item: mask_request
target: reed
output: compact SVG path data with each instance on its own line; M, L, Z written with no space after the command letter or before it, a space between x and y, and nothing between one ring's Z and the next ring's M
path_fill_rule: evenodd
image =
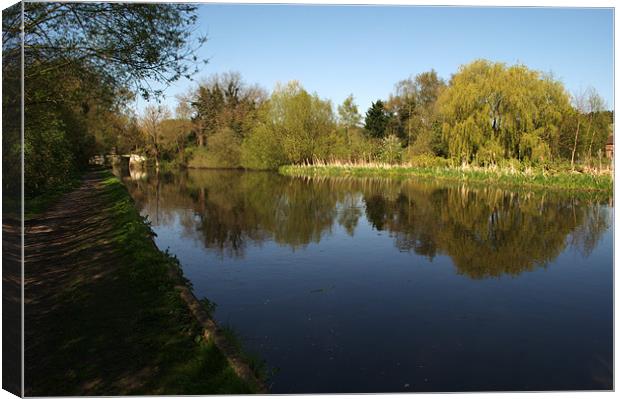
M485 167L471 165L449 166L434 166L422 167L409 164L390 164L378 162L358 161L354 162L346 161L335 161L331 162L315 161L317 162L283 166L278 171L284 175L302 177L332 177L343 176L366 177L417 178L457 181L475 184L480 183L507 186L522 186L569 190L594 191L613 191L613 173L609 170L584 169L580 171L565 170L530 166L516 167L514 165Z

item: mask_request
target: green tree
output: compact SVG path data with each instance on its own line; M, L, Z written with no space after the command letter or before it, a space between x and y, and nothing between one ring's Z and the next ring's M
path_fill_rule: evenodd
M424 153L431 150L430 143L438 141L434 136L437 131L434 127L437 121L436 102L441 92L445 86L445 82L437 75L436 71L432 70L400 81L395 86L395 90L387 102L387 108L396 116L391 121L391 133L397 134L408 146L412 146L417 140L415 147L422 147L414 151L418 153Z
M402 160L402 147L401 143L399 139L396 135L391 134L391 135L384 137L381 142L380 159L384 162L391 163L389 164L398 163Z
M595 119L599 119L605 109L605 100L598 94L594 88L590 87L587 91L587 102L588 124L586 135L589 141L587 158L589 162L591 162L593 145L598 132L602 130L604 135L606 135L606 129L597 129L595 123L593 129L593 123ZM602 136L599 132L598 136Z
M322 151L324 142L328 136L335 128L335 122L331 102L320 99L317 94L309 94L296 80L284 85L277 85L268 102L260 113L255 127L247 139L247 143L242 151L245 165L254 164L270 167L278 166L285 162L292 163L313 162L326 156ZM282 156L273 156L280 152Z
M344 100L342 105L338 106L338 112L340 123L345 127L349 129L353 128L358 127L361 122L361 116L359 113L358 108L354 101L354 96L351 94Z
M29 165L25 181L27 195L36 195L84 167L94 152L113 143L116 139L103 138L100 146L96 143L106 131L117 136L115 129L98 130L102 124L99 118L121 111L122 105L132 98L132 93L138 93L146 98L160 95L162 90L153 87L165 87L180 78L191 76L197 69L199 63L194 51L204 42L204 38L195 38L191 30L196 20L196 6L183 4L65 3L26 2L24 6L24 97L26 120L24 154ZM3 75L8 76L20 73L21 43L19 36L22 17L20 7L15 7L8 13L3 13ZM18 112L19 103L2 103L7 114ZM15 178L7 178L8 185L19 180ZM8 148L15 148L14 143L7 143Z
M420 119L417 115L419 111L418 102L418 89L414 80L410 78L399 81L395 86L395 94L391 95L386 107L397 117L392 120L393 125L392 132L396 134L401 138L409 145L415 140L416 136L419 131Z
M189 103L193 113L192 119L195 126L198 146L205 146L210 135L227 128L233 131L240 140L247 134L254 124L257 110L266 97L264 90L258 86L246 84L238 72L228 72L221 74L215 74L199 84L195 91L189 94Z
M370 136L376 138L381 138L385 136L388 124L392 116L386 109L382 100L378 100L372 103L366 114L365 121L365 129Z
M198 60L194 51L207 39L203 37L194 38L192 28L196 21L196 5L186 4L89 3L43 3L25 3L24 20L24 42L26 71L24 79L29 80L54 72L73 73L72 66L82 67L85 60L88 64L88 68L96 71L107 84L130 89L147 97L161 94L163 89L153 89L151 82L155 81L168 85L182 77L188 77L198 71Z
M498 142L502 149L502 158L532 159L533 154L552 153L556 149L563 118L570 110L569 98L562 85L551 76L533 71L522 65L508 66L502 63L495 63L484 60L479 60L461 67L452 78L449 85L442 93L438 101L439 110L443 121L442 134L447 146L449 156L461 162L473 162L479 150L486 146L495 147ZM533 145L537 150L532 152Z
M338 108L339 122L344 128L348 143L350 144L351 141L350 136L350 131L356 128L360 125L361 121L361 116L359 113L357 105L355 104L353 94L350 94L343 102Z
M159 105L150 105L145 108L141 121L141 125L149 151L155 160L156 171L159 172L162 152L164 143L164 139L162 125L165 120L171 118L171 113L167 107Z

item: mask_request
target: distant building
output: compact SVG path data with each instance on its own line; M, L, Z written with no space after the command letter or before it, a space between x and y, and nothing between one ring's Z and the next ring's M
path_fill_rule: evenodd
M614 155L614 139L613 135L614 134L610 135L609 136L606 143L605 148L606 157L611 159Z

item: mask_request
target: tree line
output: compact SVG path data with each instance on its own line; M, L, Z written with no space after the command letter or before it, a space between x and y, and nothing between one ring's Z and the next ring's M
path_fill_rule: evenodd
M606 110L603 98L592 88L571 95L552 75L532 70L523 65L512 65L484 60L478 60L463 66L446 82L433 69L397 82L389 98L375 100L362 117L352 94L335 108L330 101L308 91L297 81L277 85L270 94L258 86L245 83L239 73L214 74L180 97L175 117L163 106L148 106L141 119L145 138L159 135L159 143L166 147L164 160L192 167L238 167L254 169L273 169L286 164L325 162L373 162L451 165L472 164L482 166L506 164L548 165L553 162L590 165L601 159L607 139L612 132L613 112ZM157 158L161 153L153 138L141 148ZM148 121L158 109L161 113L158 128Z

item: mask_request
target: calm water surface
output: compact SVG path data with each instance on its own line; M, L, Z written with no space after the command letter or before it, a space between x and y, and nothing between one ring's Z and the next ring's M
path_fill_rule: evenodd
M214 315L220 324L230 326L239 334L248 352L258 355L274 373L270 381L272 393L611 389L613 376L613 270L612 209L609 198L580 198L550 193L511 192L495 188L471 188L409 180L297 179L270 173L211 170L125 180L143 215L147 215L157 236L156 244L178 256L198 298L207 297L218 305Z

